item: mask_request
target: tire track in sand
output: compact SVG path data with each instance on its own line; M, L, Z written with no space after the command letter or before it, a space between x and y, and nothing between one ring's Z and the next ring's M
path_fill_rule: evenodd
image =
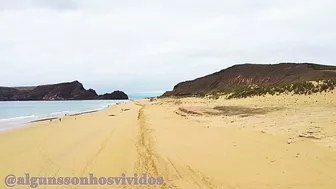
M164 184L160 187L156 185L152 186L138 186L135 188L140 188L149 189L153 188L170 189L184 188L183 186L179 186L175 184L176 182L180 183L182 182L193 188L209 189L213 189L218 188L211 180L208 176L198 170L193 168L189 165L180 157L176 154L168 154L169 156L174 155L175 162L167 156L161 154L157 154L155 150L155 142L152 135L153 130L149 128L148 119L144 112L146 105L140 104L135 102L135 104L141 107L138 113L138 120L139 128L136 145L137 147L138 158L135 167L135 172L139 175L146 174L151 177L157 177L162 176L164 179Z
M160 160L158 155L155 152L154 146L154 142L152 136L152 130L148 128L146 120L147 119L144 112L145 105L140 104L136 103L136 105L141 106L141 107L138 113L138 119L139 129L138 133L136 146L138 155L137 161L135 165L135 171L139 176L146 173L149 177L153 177L155 178L160 177L164 177L164 184L160 186L156 185L152 186L146 185L148 186L138 186L135 188L142 188L147 189L156 188L167 189L171 189L178 188L174 184L169 182L166 178L167 178L167 173L163 171L159 170L158 164Z

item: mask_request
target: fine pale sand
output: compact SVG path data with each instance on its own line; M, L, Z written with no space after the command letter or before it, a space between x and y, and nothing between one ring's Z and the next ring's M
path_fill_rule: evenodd
M145 173L154 177L163 176L165 185L161 186L91 186L82 188L167 188L195 189L199 188L210 189L283 189L287 188L300 189L336 189L336 94L330 93L315 94L309 96L287 95L258 97L228 100L221 98L217 100L192 98L178 99L168 98L164 99L131 101L110 107L103 111L81 115L64 117L61 121L57 120L40 122L28 127L0 134L0 176L2 180L9 174L21 176L28 172L33 176L82 177L92 173L98 177L115 177L124 173L128 176ZM41 188L69 188L65 186L41 186ZM7 188L2 182L0 188Z

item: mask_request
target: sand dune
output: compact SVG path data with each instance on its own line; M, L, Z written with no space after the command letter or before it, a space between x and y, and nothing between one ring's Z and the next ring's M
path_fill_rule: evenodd
M164 185L148 186L72 186L76 188L173 188L189 189L204 188L215 189L238 188L263 188L334 189L336 185L336 100L334 92L304 96L270 96L228 100L221 98L217 100L189 98L181 99L168 98L151 101L144 100L134 101L113 106L103 111L82 115L64 117L61 122L57 120L41 122L28 127L0 134L0 178L4 178L9 174L22 176L26 173L36 176L86 176L90 173L101 177L119 176L124 173L130 175L146 173L154 177L163 176ZM41 186L41 188L70 188L70 186ZM0 188L7 188L2 182Z

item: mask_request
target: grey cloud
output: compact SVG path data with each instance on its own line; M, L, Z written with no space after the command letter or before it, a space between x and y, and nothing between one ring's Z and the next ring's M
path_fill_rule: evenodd
M76 9L77 7L77 3L73 0L0 0L0 10L15 10L37 8L47 8L61 10Z
M73 0L35 0L36 5L39 5L44 7L48 7L53 9L64 10L68 10L77 9L77 3Z

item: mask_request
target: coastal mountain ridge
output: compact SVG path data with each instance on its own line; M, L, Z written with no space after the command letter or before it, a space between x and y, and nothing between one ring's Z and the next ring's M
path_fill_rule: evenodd
M24 87L0 87L0 101L21 101L44 100L102 100L106 99L119 100L128 99L128 95L121 91L115 91L109 94L98 95L95 90L91 89L86 90L83 85L83 84L78 81L72 81L74 82L69 82L54 84L34 86Z
M250 85L267 86L296 83L296 82L313 81L333 79L336 79L336 66L325 65L309 63L290 63L268 64L251 64L243 64L235 65L212 74L192 80L179 83L175 85L172 91L168 91L163 94L162 97L175 96L202 95L216 91L227 91L250 86Z

